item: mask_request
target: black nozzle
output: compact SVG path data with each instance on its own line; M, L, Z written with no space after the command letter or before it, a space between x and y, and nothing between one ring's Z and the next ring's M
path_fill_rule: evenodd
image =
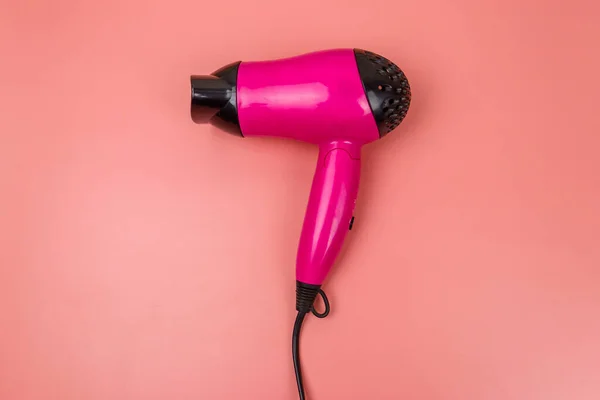
M212 75L204 75L202 76L191 76L191 116L195 123L208 123L211 118L222 108L229 102L232 96L232 88L230 84L222 79Z
M354 51L361 80L371 109L379 130L380 137L384 136L398 126L407 114L411 99L411 91L409 83L405 75L398 66L386 58L374 53L356 48Z
M237 75L240 62L236 62L228 65L218 70L210 75L194 75L190 77L191 89L191 117L194 122L199 123L210 123L226 131L243 137L240 129L237 108Z

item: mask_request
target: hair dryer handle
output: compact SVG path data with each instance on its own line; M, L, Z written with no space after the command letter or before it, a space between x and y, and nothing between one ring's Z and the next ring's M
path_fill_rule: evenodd
M319 157L304 221L297 255L296 278L298 282L311 285L321 285L340 251L345 237L349 230L358 191L360 172L360 145L347 142L333 142L320 146Z

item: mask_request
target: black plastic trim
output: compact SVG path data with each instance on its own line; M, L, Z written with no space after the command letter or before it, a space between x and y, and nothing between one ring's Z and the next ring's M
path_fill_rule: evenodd
M240 61L230 64L219 69L210 75L196 76L191 76L191 116L195 123L209 123L227 132L243 137L239 122L237 103L237 80Z
M360 49L354 49L355 56L359 73L364 90L381 137L392 131L401 123L409 109L411 98L411 92L408 80L403 72L393 63L380 55Z
M296 309L297 311L306 313L310 311L322 285L317 285L309 284L298 281L296 281Z

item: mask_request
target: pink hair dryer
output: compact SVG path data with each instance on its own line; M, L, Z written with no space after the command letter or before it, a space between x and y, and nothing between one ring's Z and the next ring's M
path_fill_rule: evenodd
M305 399L299 360L299 332L305 316L309 311L321 318L329 313L329 304L321 286L341 249L345 236L352 227L354 209L357 196L360 172L361 147L384 136L398 126L408 112L411 96L409 84L404 74L394 63L374 53L357 49L338 49L311 53L291 58L271 61L232 63L211 74L191 77L191 114L194 121L200 123L207 122L242 137L265 136L286 137L319 145L319 156L299 243L296 266L296 308L298 312L292 339L293 356L300 399ZM312 307L318 293L322 296L325 304L325 313L319 314Z

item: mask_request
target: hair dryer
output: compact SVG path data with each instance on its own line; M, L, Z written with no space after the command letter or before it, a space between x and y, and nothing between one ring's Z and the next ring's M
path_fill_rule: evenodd
M232 133L243 137L264 136L286 137L319 145L319 154L300 239L296 264L296 308L298 312L292 339L293 356L300 399L305 399L299 360L299 332L305 316L309 311L321 318L329 313L329 304L321 286L341 249L345 236L352 226L360 173L360 154L362 146L384 136L398 126L407 113L411 98L410 86L404 74L394 63L374 53L357 49L337 49L311 53L290 58L270 61L232 63L211 74L191 77L191 118L198 123L210 123ZM312 307L318 293L322 296L325 304L325 313L319 314Z

